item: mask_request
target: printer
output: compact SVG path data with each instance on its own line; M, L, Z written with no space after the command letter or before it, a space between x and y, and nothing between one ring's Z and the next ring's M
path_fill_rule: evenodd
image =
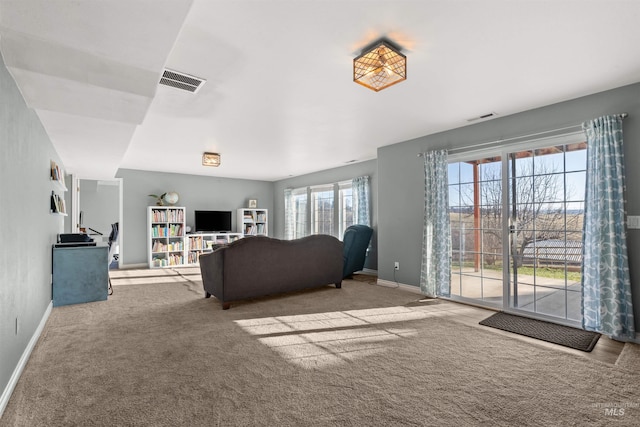
M92 246L96 246L96 242L88 235L83 233L63 233L57 235L57 242L53 247L75 247Z

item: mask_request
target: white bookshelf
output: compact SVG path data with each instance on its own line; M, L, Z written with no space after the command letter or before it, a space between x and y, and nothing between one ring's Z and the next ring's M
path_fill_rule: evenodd
M254 236L259 235L268 236L268 211L265 209L259 209L241 208L237 210L237 231L245 236Z
M185 207L163 206L149 206L147 210L148 225L147 229L148 241L148 262L149 268L159 268L185 265Z
M199 256L203 253L212 252L217 245L225 245L244 237L242 233L196 233L192 234L188 234L185 238L185 242L187 253L187 265L195 265L199 263Z

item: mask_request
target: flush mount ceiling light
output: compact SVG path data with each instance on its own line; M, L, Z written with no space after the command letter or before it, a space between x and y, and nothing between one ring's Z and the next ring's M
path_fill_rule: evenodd
M361 55L354 59L353 66L354 82L362 85L377 92L390 86L400 82L406 80L406 56L401 53L399 48L393 45L388 40L379 40L363 50Z
M206 153L203 153L202 161L202 165L205 166L211 166L216 167L220 166L221 162L221 159L220 154L216 153L204 152Z

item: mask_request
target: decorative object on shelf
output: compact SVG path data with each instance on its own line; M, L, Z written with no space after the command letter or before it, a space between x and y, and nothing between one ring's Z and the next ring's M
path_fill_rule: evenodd
M393 45L389 40L381 39L363 49L361 55L355 58L353 62L353 70L354 82L364 86L377 92L390 86L400 82L406 80L406 56L400 53L400 48Z
M147 195L156 199L156 205L158 206L162 206L164 205L164 201L163 199L166 193L164 193L160 195L151 194Z
M205 166L211 166L216 167L220 166L221 162L221 157L219 153L204 152L203 154L202 161L202 165Z
M156 199L156 205L160 206L164 206L166 202L166 204L173 206L178 202L179 198L178 193L171 191L173 192L166 192L159 195L149 194L149 197L152 197Z
M255 199L249 199L248 204L248 208L253 208L253 209L257 208L257 200Z
M170 192L165 193L162 197L163 201L168 204L172 206L176 204L178 202L179 198L179 194L173 191L172 191Z

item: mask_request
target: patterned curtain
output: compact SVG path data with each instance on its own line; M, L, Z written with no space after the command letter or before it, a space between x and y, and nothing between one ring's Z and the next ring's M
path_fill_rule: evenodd
M420 288L423 293L430 297L443 296L450 296L451 264L451 240L448 198L448 157L446 149L424 153L425 183L425 194L422 263L420 282Z
M295 224L295 220L293 202L293 198L292 189L285 189L284 192L285 219L285 225L284 240L292 240L294 237Z
M583 226L582 301L582 324L584 329L599 332L617 339L626 339L635 337L632 301L625 230L624 179L622 118L618 115L602 117L586 122L582 126L587 138L587 160L585 206Z
M370 226L370 204L369 176L363 176L361 177L357 177L352 180L352 186L354 206L354 213L353 224L360 224Z

